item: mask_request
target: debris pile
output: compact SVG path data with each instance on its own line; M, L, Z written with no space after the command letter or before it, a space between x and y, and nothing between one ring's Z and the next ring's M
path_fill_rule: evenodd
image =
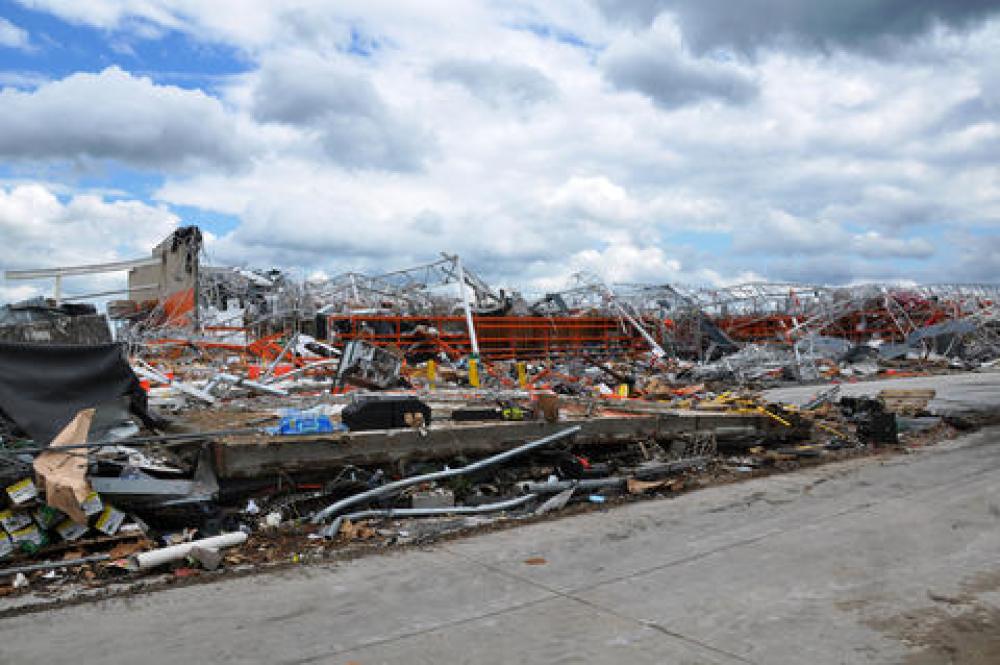
M201 571L320 558L340 549L420 542L459 530L485 528L657 495L858 455L875 454L945 432L947 424L926 412L931 393L888 391L877 399L840 398L838 381L880 373L951 371L995 363L1000 354L995 288L831 288L759 285L712 291L632 285L611 288L592 275L578 275L569 289L536 297L493 288L452 255L418 268L372 277L353 273L321 281L297 281L280 272L200 266L201 232L188 227L162 242L149 258L109 266L129 271L129 298L108 304L116 341L77 339L66 345L21 335L0 346L0 591L46 588L75 580L93 584L151 574L194 575ZM758 388L786 381L817 381L817 397L802 408L764 402ZM70 316L64 303L52 301L10 311L44 311L45 320ZM25 272L42 276L82 274L94 266Z

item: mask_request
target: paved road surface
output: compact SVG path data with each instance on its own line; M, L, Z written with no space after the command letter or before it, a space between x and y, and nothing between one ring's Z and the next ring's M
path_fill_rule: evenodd
M758 663L762 664L897 663L910 651L893 628L904 611L927 612L937 598L955 598L972 588L980 601L1000 608L1000 596L975 582L1000 575L1000 430L993 428L929 451L878 462L851 462L738 484L483 536L428 549L192 587L0 620L0 663L362 663ZM546 559L542 566L524 563L533 556Z
M1000 623L984 629L981 622L1000 612L1000 430L993 428L913 454L878 460L857 460L520 528L419 550L195 586L0 620L0 663L200 664L205 663L478 663L713 663L802 664L950 662L933 650L925 660L909 660L926 645L956 648L947 641L978 645L970 636L995 640L984 660L957 660L961 665L1000 662ZM963 378L949 383L944 395L974 392L979 402L1000 401L1000 391ZM959 631L947 632L953 616Z
M841 384L841 396L875 396L881 389L936 389L936 398L929 405L932 410L942 414L982 408L1000 406L1000 369L973 373L874 380ZM794 386L766 391L765 396L771 400L803 404L819 391L826 389L827 385L814 386Z

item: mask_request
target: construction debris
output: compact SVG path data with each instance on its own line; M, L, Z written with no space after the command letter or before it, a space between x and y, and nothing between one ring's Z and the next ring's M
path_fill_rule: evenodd
M349 273L331 279L298 281L278 271L201 266L201 233L192 226L175 232L142 260L21 272L12 277L65 278L91 270L128 270L128 297L108 305L117 341L60 346L36 337L0 343L0 486L6 489L0 511L0 583L31 590L47 582L40 575L76 576L90 583L174 568L184 575L236 565L285 561L357 542L399 544L445 532L675 492L857 455L876 454L947 431L948 424L930 414L934 391L885 390L876 399L841 397L840 384L869 376L968 371L1000 360L1000 320L997 287L823 287L755 284L716 290L685 289L678 286L607 285L592 275L578 274L564 291L530 295L492 287L455 256L375 277ZM800 408L762 401L760 387L802 381L817 383L816 396ZM9 308L4 316L70 316L57 298Z

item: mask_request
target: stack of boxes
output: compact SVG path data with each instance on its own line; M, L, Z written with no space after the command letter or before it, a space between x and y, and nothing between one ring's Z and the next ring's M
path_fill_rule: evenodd
M114 535L122 525L125 515L113 507L105 504L97 493L92 492L80 506L88 519L88 524L77 524L62 512L45 504L32 478L25 478L5 488L4 494L0 499L0 559L6 558L18 552L32 553L57 540L68 542L79 539L88 533L92 528L106 535Z

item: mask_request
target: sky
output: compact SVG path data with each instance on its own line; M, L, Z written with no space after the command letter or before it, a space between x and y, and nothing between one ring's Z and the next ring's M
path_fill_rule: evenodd
M560 288L575 271L594 271L607 281L719 286L757 280L842 284L875 281L945 283L1000 282L1000 0L607 0L362 2L310 0L0 0L0 270L82 264L140 257L177 225L200 225L211 264L284 268L301 277L356 271L374 273L431 262L447 251L492 283L536 292ZM0 282L0 302L52 290L45 282ZM123 285L120 273L63 284L66 293Z

